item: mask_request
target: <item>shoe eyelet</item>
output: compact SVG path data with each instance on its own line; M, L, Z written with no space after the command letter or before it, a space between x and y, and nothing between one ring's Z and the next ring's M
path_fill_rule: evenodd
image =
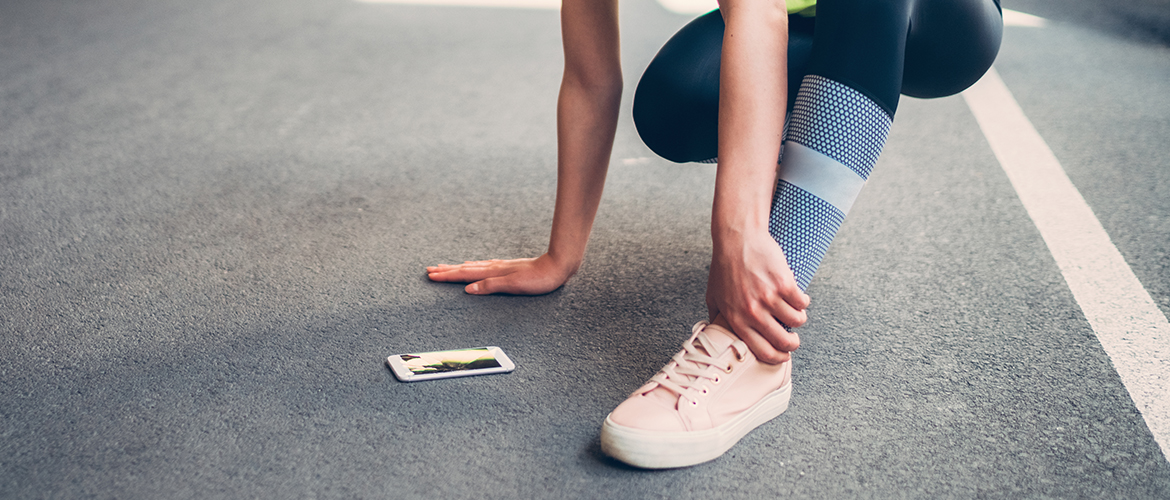
M709 392L708 388L705 386L704 385L701 389L701 394L703 395L707 395Z
M719 384L721 381L721 379L717 376L712 379L713 384Z
M697 407L699 403L698 402L697 400L690 400L690 404Z
M723 369L724 373L729 374L733 372L734 367L730 365L727 365L729 366L725 369Z

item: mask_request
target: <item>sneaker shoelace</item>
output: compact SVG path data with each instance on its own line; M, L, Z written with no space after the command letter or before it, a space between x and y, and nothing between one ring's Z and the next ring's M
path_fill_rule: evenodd
M683 350L675 354L670 362L650 380L659 386L694 402L696 401L688 395L693 391L702 394L709 392L705 380L709 380L714 384L718 384L722 381L720 376L730 374L733 368L730 361L722 361L717 358L723 352L716 352L715 345L703 330L709 323L700 322L693 326L693 335L683 346ZM749 348L740 340L736 339L729 348L735 351L735 360L743 361ZM652 388L644 392L650 392Z

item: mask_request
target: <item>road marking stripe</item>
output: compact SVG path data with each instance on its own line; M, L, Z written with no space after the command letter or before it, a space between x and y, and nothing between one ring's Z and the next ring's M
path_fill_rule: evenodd
M1003 22L1005 26L1030 27L1040 28L1047 25L1047 20L1043 18L1021 12L1008 9L1002 9Z
M480 7L501 8L541 9L548 10L560 10L561 0L355 0L361 3L392 4L403 4L416 5L439 6Z
M561 0L354 0L360 3L385 4L404 4L413 5L503 8L538 9L557 10L561 7ZM718 0L658 0L659 4L668 11L678 14L702 14L718 8ZM1028 14L1003 8L1003 20L1005 26L1040 27L1046 26L1046 19Z
M719 7L717 0L658 0L659 4L668 11L678 14L701 14L709 12Z
M561 7L561 0L354 0L360 3L385 4L404 4L413 5L503 8L538 9L557 10ZM702 14L718 8L718 0L658 0L659 4L668 11L678 14ZM1043 18L1008 9L1003 9L1004 26L1043 27L1047 21Z
M992 149L1046 243L1074 296L1163 452L1170 459L1170 324L1129 267L1050 149L1027 118L993 67L981 80L963 94Z

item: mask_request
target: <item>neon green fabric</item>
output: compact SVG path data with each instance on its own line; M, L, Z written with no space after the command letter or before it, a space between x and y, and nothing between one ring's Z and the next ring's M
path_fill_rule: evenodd
M815 17L815 9L816 0L787 0L786 4L788 13L801 15L803 17Z

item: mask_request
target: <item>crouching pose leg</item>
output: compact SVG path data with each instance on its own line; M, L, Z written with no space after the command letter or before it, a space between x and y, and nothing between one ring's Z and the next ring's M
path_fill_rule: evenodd
M635 95L634 114L638 130L649 147L668 160L718 163L712 230L714 252L707 298L711 323L701 322L671 361L608 416L602 427L602 449L609 455L640 468L686 467L718 457L753 429L786 411L792 390L790 354L800 343L792 328L804 322L805 292L829 245L870 174L884 145L901 93L921 98L951 95L971 86L991 65L999 48L1002 23L998 0L819 0L811 17L808 9L780 21L761 14L761 1L725 0L721 9L694 20L666 44L644 74ZM762 29L785 30L778 43ZM759 183L769 191L770 199L761 200ZM761 235L770 236L771 249L760 243ZM746 42L753 51L736 50Z

